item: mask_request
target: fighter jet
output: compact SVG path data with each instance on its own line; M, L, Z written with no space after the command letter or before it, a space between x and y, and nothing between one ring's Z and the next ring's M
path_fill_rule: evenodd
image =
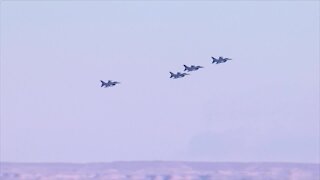
M210 57L213 59L212 64L216 63L217 64L224 63L229 60L232 60L229 58L224 58L220 56L218 59L217 59L213 57Z
M192 65L189 67L186 65L182 65L185 67L184 71L189 71L187 72L194 71L195 71L201 68L204 68L201 66L196 66Z
M101 87L105 86L105 88L113 86L116 86L114 85L121 83L116 81L113 82L110 80L109 79L107 83L101 80L100 80L102 84L101 83Z
M182 73L178 72L177 74L175 74L171 72L170 71L170 76L171 74L170 78L177 79L177 78L181 78L187 75L190 75L186 73Z

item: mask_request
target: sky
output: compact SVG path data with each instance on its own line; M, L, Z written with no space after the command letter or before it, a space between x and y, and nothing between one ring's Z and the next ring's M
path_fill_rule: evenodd
M1 84L0 161L17 162L100 162L123 161L154 161L271 162L297 162L320 163L320 130L319 63L320 1L314 1L173 1L133 1L56 1L2 1L0 15ZM170 79L169 71L183 72L183 64L205 66L182 79ZM114 80L122 83L111 88L101 88L100 80ZM211 56L233 58L224 64L211 64Z

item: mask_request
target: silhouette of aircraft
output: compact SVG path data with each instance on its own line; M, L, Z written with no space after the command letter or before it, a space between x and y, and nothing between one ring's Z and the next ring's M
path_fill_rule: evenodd
M182 73L178 72L177 74L175 74L171 72L170 73L170 78L177 79L177 78L181 78L187 75L190 75L186 73Z
M106 87L104 88L115 86L115 85L120 83L121 82L113 81L113 82L110 80L107 81L109 82L105 82L101 80L100 80L102 84L101 83L101 87Z
M200 69L200 68L204 68L201 66L196 66L192 65L189 67L186 65L182 65L185 67L184 71L188 71L188 72L192 71L196 71Z

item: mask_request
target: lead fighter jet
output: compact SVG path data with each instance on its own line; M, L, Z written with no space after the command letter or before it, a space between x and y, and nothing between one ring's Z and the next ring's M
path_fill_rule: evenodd
M184 71L189 71L187 72L199 70L199 69L204 67L200 66L196 66L192 65L189 67L186 65L183 66L185 67Z
M186 73L182 73L178 72L177 74L175 74L171 72L170 71L170 76L171 74L170 78L175 78L173 79L181 78L187 75L190 75Z
M105 86L105 88L113 86L116 86L114 85L121 83L116 81L113 82L110 80L109 79L107 83L101 80L100 80L102 84L101 83L101 87Z

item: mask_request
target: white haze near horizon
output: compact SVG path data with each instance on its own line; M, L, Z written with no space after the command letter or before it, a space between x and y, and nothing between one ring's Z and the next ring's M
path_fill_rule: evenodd
M0 160L12 162L94 162L143 160L184 161L233 161L246 162L250 161L303 162L319 163L319 5L319 1L297 2L284 1L278 2L231 1L195 2L145 2L61 1L57 2L19 1L1 1L1 95ZM205 67L185 78L176 80L169 79L169 71L183 71L183 64L201 65ZM217 65L211 64L211 56L224 56L234 59L226 63ZM100 88L100 80L120 80L120 85L110 88Z

